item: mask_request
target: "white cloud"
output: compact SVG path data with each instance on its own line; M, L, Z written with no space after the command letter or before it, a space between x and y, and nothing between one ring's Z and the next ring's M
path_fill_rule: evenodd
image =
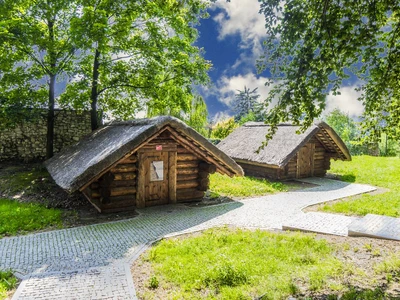
M229 2L221 0L215 3L210 9L214 9L218 8L224 11L216 15L213 19L218 25L219 34L218 38L222 40L229 36L235 35L239 35L241 39L240 48L244 50L248 49L251 50L249 55L248 53L240 55L233 67L237 67L242 64L254 65L255 61L262 53L262 41L266 36L264 15L259 14L260 6L258 0L233 0Z
M328 114L335 109L338 108L343 112L347 114L352 117L361 116L364 110L363 103L357 100L360 96L362 94L354 89L358 86L356 85L352 85L354 86L342 87L340 90L341 95L335 96L331 94L327 96L326 107L322 115Z
M215 124L221 121L223 121L227 119L232 117L229 113L228 111L219 111L221 112L217 112L213 117L211 121L212 124Z

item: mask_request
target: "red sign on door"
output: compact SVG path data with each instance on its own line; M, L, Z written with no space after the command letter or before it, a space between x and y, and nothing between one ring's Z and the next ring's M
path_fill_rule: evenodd
M156 150L158 151L162 151L162 145L156 145Z

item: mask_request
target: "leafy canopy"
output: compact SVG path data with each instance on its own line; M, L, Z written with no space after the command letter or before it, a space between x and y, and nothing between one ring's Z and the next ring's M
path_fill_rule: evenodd
M329 93L338 94L344 80L348 79L353 72L360 81L362 94L361 99L365 107L363 127L370 137L379 137L381 132L385 132L391 137L400 137L400 91L398 81L398 75L400 71L400 2L396 0L381 1L309 0L258 0L262 3L260 12L265 15L267 38L265 42L265 52L258 65L260 70L271 69L271 81L276 83L268 97L267 104L278 97L279 103L269 112L267 121L275 125L282 121L293 121L307 127L320 115L325 106L326 97Z

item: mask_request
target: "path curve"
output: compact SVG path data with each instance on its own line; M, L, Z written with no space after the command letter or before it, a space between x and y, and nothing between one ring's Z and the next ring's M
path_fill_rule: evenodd
M216 226L229 225L246 228L281 229L283 224L305 215L301 210L307 206L373 191L375 187L358 184L352 184L324 178L311 178L304 181L318 186L302 190L259 197L218 205L202 207L190 207L183 205L170 205L137 210L141 215L132 219L21 236L0 239L0 269L13 269L23 280L12 299L136 299L134 287L129 268L132 263L146 248L149 243L165 236L197 231Z

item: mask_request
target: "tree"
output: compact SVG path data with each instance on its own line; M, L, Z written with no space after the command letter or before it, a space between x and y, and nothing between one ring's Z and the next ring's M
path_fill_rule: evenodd
M207 107L205 102L203 98L199 95L195 95L192 100L189 115L186 119L186 123L204 136L208 135L207 129L206 127L208 123L207 119L208 115Z
M82 16L74 20L73 26L77 42L82 50L80 59L76 65L76 75L71 81L63 97L67 104L72 97L74 107L79 109L90 105L92 114L92 129L97 129L97 109L100 108L118 118L125 119L134 117L135 113L147 106L148 116L161 114L178 115L183 111L188 112L191 106L193 83L201 84L208 81L207 71L211 64L202 58L202 50L193 45L198 33L194 27L206 7L205 2L200 0L173 0L169 1L159 0L155 1L145 0L135 1L123 0L119 1L109 0L83 0Z
M400 71L400 6L399 1L391 0L386 1L300 0L261 0L261 11L265 16L267 36L265 43L265 52L258 65L260 70L269 69L272 75L268 83L275 82L266 102L271 103L273 99L279 98L279 102L268 114L267 121L273 125L276 131L276 124L282 121L292 121L297 124L302 124L303 129L310 125L315 117L319 117L325 106L326 96L330 93L339 94L343 81L349 78L352 73L361 81L362 101L365 107L365 111L363 125L368 137L377 139L383 131L393 138L400 138L400 91L398 83L398 75Z
M3 0L0 7L0 96L3 100L3 113L7 113L6 107L15 112L15 108L21 107L27 104L32 106L41 105L46 105L48 109L47 118L47 132L46 157L50 158L53 154L54 126L55 88L58 76L68 74L71 68L76 49L70 41L69 23L78 13L78 7L74 1L70 0L63 1L59 0L35 1L23 0Z
M214 125L211 134L211 138L214 139L219 139L221 140L225 138L231 133L233 132L233 130L239 126L235 121L233 117L232 117L225 120L221 121Z
M259 113L260 109L260 105L258 101L258 100L261 96L257 93L258 88L251 90L245 86L243 91L239 90L237 94L235 94L234 108L235 116L235 121L239 120L250 113L252 113L256 115Z

